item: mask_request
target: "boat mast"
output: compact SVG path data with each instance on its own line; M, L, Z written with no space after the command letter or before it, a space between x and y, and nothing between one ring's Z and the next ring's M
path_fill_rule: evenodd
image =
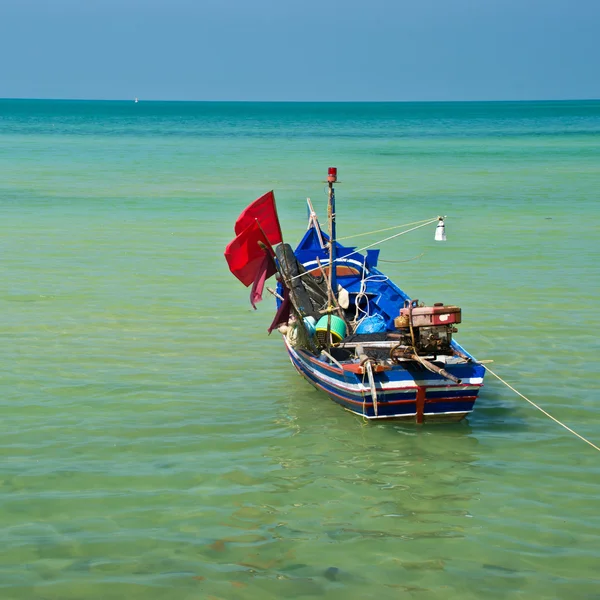
M337 167L329 167L327 180L328 184L328 213L330 238L329 251L329 277L330 289L335 298L337 291L337 281L335 263L337 257L336 246L336 226L335 203L335 194L333 185L337 180Z

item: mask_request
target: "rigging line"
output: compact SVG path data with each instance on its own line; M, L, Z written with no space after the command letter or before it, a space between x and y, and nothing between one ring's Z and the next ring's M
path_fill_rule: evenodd
M420 228L431 224L438 221L437 217L426 222L416 226L412 228L398 233L368 245L336 259L334 262L345 260L352 255L357 254L367 249L395 238ZM292 277L289 281L294 281L294 280L305 276L311 273L308 271Z
M345 259L353 255L361 252L372 247L390 240L420 228L431 224L438 221L437 217L419 225L412 228L398 233L383 239L379 241L375 242L341 257L341 259Z
M389 260L379 259L379 262L392 263L403 263L415 260L423 256L426 253L422 253L418 255L408 259L400 260Z
M416 225L433 219L425 219L423 220L417 221L409 223L398 225L382 229L363 233L355 234L339 238L337 238L337 241L345 240L377 233L388 231L402 227L408 227L412 225Z
M483 365L485 369L514 392L535 407L552 420L597 450L600 451L600 448L590 441L554 417L542 408L522 394L489 368L487 365Z

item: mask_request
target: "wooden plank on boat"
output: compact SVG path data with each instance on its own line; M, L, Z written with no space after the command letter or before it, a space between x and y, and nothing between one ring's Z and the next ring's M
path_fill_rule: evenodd
M364 341L346 342L342 342L336 346L339 348L355 348L361 346L364 348L385 348L390 349L393 347L398 347L398 342L393 340L390 341L386 340L380 341ZM404 346L399 347L404 349Z
M342 370L359 375L363 375L365 372L364 366L359 363L351 363L347 364L342 364ZM391 370L392 366L386 364L378 363L373 366L373 373L379 373Z

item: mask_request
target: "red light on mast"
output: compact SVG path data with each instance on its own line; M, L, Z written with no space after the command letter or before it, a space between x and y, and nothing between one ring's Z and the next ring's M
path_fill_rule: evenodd
M327 180L329 183L333 183L337 182L337 168L335 167L329 167L328 170L328 175Z

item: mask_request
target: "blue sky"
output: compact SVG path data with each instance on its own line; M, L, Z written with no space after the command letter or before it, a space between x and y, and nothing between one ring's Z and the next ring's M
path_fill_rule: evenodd
M551 99L600 98L600 0L295 0L4 0L0 1L0 97L115 99L215 100L332 100L355 101Z

